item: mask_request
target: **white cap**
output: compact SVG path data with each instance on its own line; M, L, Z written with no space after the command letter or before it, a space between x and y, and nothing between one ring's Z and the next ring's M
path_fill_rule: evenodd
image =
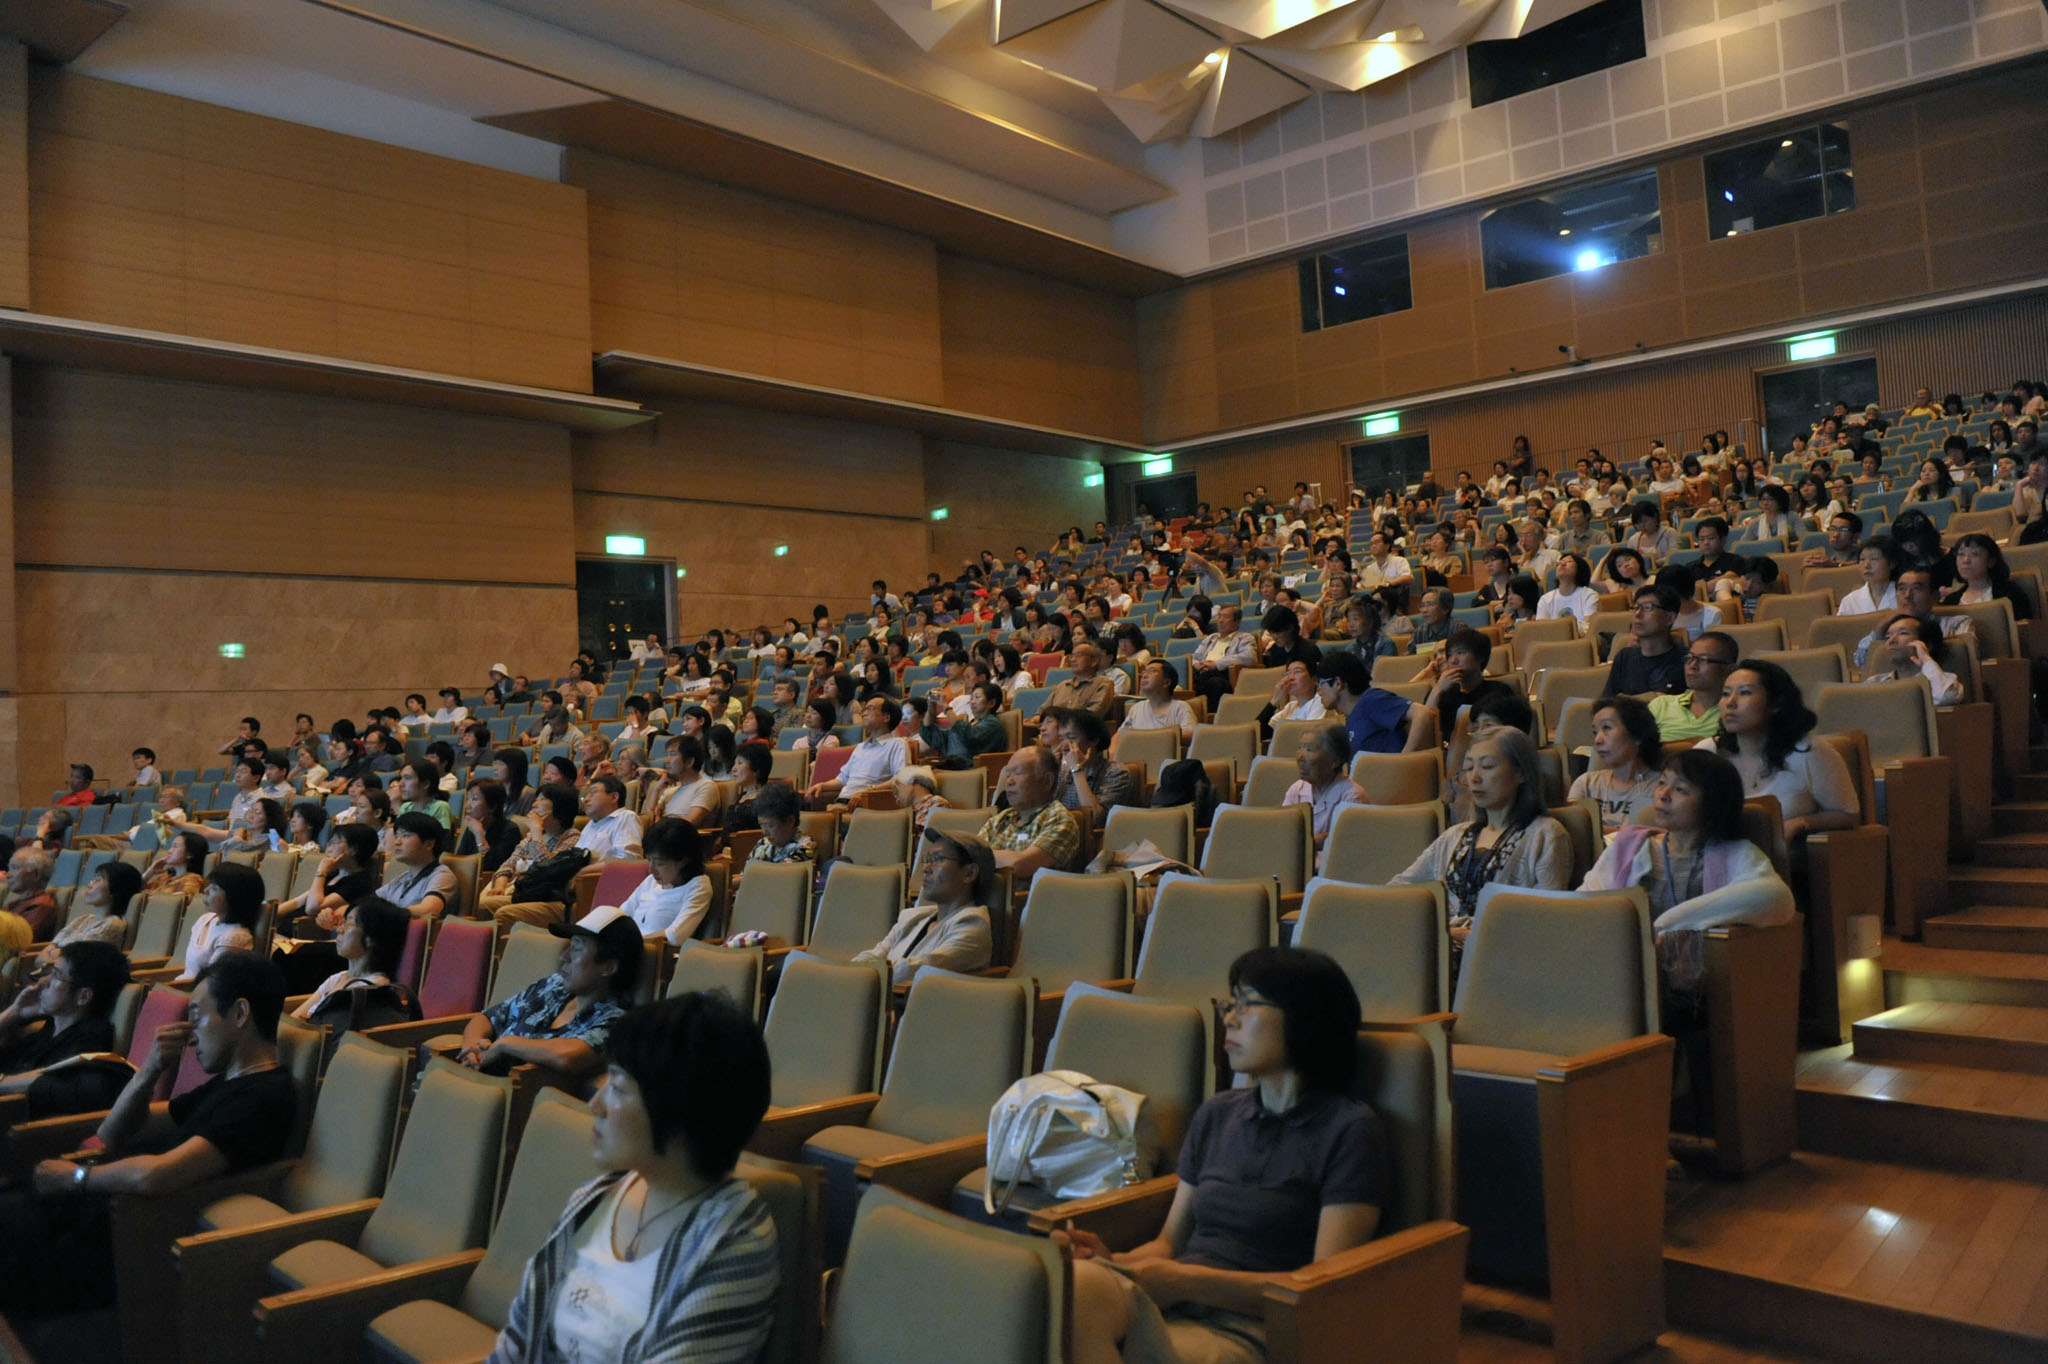
M490 672L508 677L512 676L507 665L501 662L491 665Z

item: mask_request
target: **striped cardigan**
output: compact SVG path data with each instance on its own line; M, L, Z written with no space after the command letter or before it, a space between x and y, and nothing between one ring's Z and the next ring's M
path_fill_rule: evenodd
M775 1227L767 1207L744 1180L730 1177L708 1192L668 1236L659 1253L654 1301L645 1325L630 1341L620 1364L749 1364L758 1359L770 1335L780 1274ZM543 1364L554 1357L551 1336L555 1294L572 1260L576 1232L627 1172L609 1172L575 1191L554 1231L528 1264L521 1287L488 1364Z

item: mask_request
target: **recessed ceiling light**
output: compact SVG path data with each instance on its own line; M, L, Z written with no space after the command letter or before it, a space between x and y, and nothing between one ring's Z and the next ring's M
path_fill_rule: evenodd
M1222 52L1211 52L1205 56L1203 60L1205 65L1220 65L1224 58Z

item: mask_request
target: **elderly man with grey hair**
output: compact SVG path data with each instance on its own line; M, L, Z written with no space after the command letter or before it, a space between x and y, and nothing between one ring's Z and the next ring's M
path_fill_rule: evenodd
M978 835L993 850L997 866L1024 881L1040 869L1072 870L1080 849L1080 829L1071 812L1055 798L1061 771L1060 761L1051 748L1040 745L1020 747L1003 770L999 783L1010 804L987 820Z
M1307 804L1311 807L1314 842L1320 869L1321 854L1337 814L1343 805L1368 802L1366 793L1349 778L1348 770L1353 748L1343 723L1333 719L1328 723L1316 725L1300 734L1295 762L1300 777L1283 795L1282 806Z
M8 863L8 899L1 907L19 917L28 925L33 943L49 941L59 924L59 908L48 888L53 872L54 862L50 853L34 846L23 846L14 852Z

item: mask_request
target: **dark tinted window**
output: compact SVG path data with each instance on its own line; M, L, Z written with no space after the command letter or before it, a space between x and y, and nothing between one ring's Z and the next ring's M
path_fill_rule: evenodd
M1486 288L1503 288L1576 270L1594 270L1617 261L1648 255L1662 248L1657 172L1653 169L1612 180L1566 188L1504 206L1484 216L1481 224Z
M1646 56L1641 0L1604 0L1515 39L1475 42L1466 47L1472 106L1477 107Z
M1412 306L1407 237L1405 233L1329 252L1299 263L1303 331L1311 331L1408 309Z
M1832 123L1774 135L1747 145L1709 154L1703 158L1710 235L1717 238L1761 230L1852 209L1856 203L1847 124Z

